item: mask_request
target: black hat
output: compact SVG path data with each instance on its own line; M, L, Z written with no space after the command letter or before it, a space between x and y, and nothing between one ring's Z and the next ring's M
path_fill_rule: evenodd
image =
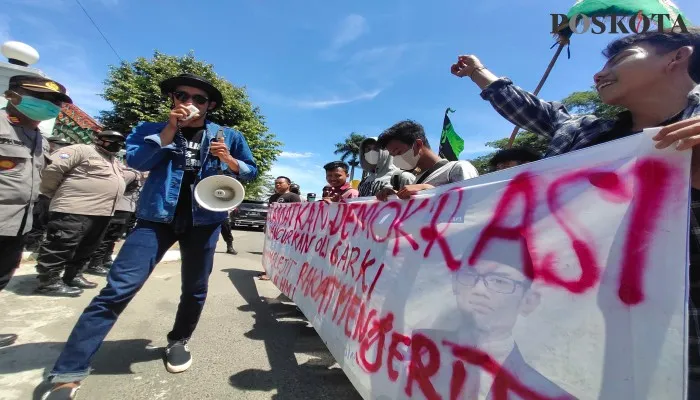
M72 143L60 137L56 136L52 136L46 139L50 143L62 145L69 145Z
M223 97L220 91L209 81L199 76L193 74L185 73L174 77L166 79L159 84L160 87L163 94L173 93L178 86L189 86L201 89L209 95L211 101L216 103L214 109L219 108L223 103Z
M125 137L120 133L116 131L110 130L100 131L96 136L100 139L106 139L119 140L124 141Z
M72 104L72 100L66 93L66 88L62 85L52 80L38 76L28 75L17 75L10 78L9 83L9 90L20 88L30 92L54 94L59 101Z

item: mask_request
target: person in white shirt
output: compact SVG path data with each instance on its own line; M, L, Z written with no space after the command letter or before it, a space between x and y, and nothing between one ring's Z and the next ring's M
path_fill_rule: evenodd
M417 176L414 184L406 185L397 192L392 187L387 187L377 192L377 199L384 201L391 195L396 195L402 199L407 199L421 191L448 184L476 177L479 175L475 167L467 160L450 161L442 159L430 148L423 126L416 122L410 120L406 120L397 123L383 132L378 138L377 142L381 148L388 150L393 159L393 164L401 170L410 171L420 169L421 173Z

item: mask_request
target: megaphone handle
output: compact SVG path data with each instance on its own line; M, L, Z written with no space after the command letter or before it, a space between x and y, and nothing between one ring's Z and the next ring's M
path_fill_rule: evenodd
M220 127L216 134L215 141L219 141L220 139L224 139L224 131L223 127ZM217 171L219 175L223 174L222 160L217 157L218 164L218 168Z

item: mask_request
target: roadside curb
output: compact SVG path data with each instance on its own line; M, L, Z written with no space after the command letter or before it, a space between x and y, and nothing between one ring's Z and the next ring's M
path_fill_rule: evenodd
M180 250L168 250L164 255L161 261L162 262L178 261L181 259ZM34 253L28 252L22 252L22 262L33 261L37 260L31 255ZM116 256L113 254L112 259L114 260Z

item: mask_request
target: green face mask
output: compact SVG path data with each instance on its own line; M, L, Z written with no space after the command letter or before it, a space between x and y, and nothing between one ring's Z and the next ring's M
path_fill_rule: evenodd
M20 104L14 106L17 110L28 118L35 121L41 121L54 119L60 114L60 107L49 101L36 98L28 95L21 96Z

